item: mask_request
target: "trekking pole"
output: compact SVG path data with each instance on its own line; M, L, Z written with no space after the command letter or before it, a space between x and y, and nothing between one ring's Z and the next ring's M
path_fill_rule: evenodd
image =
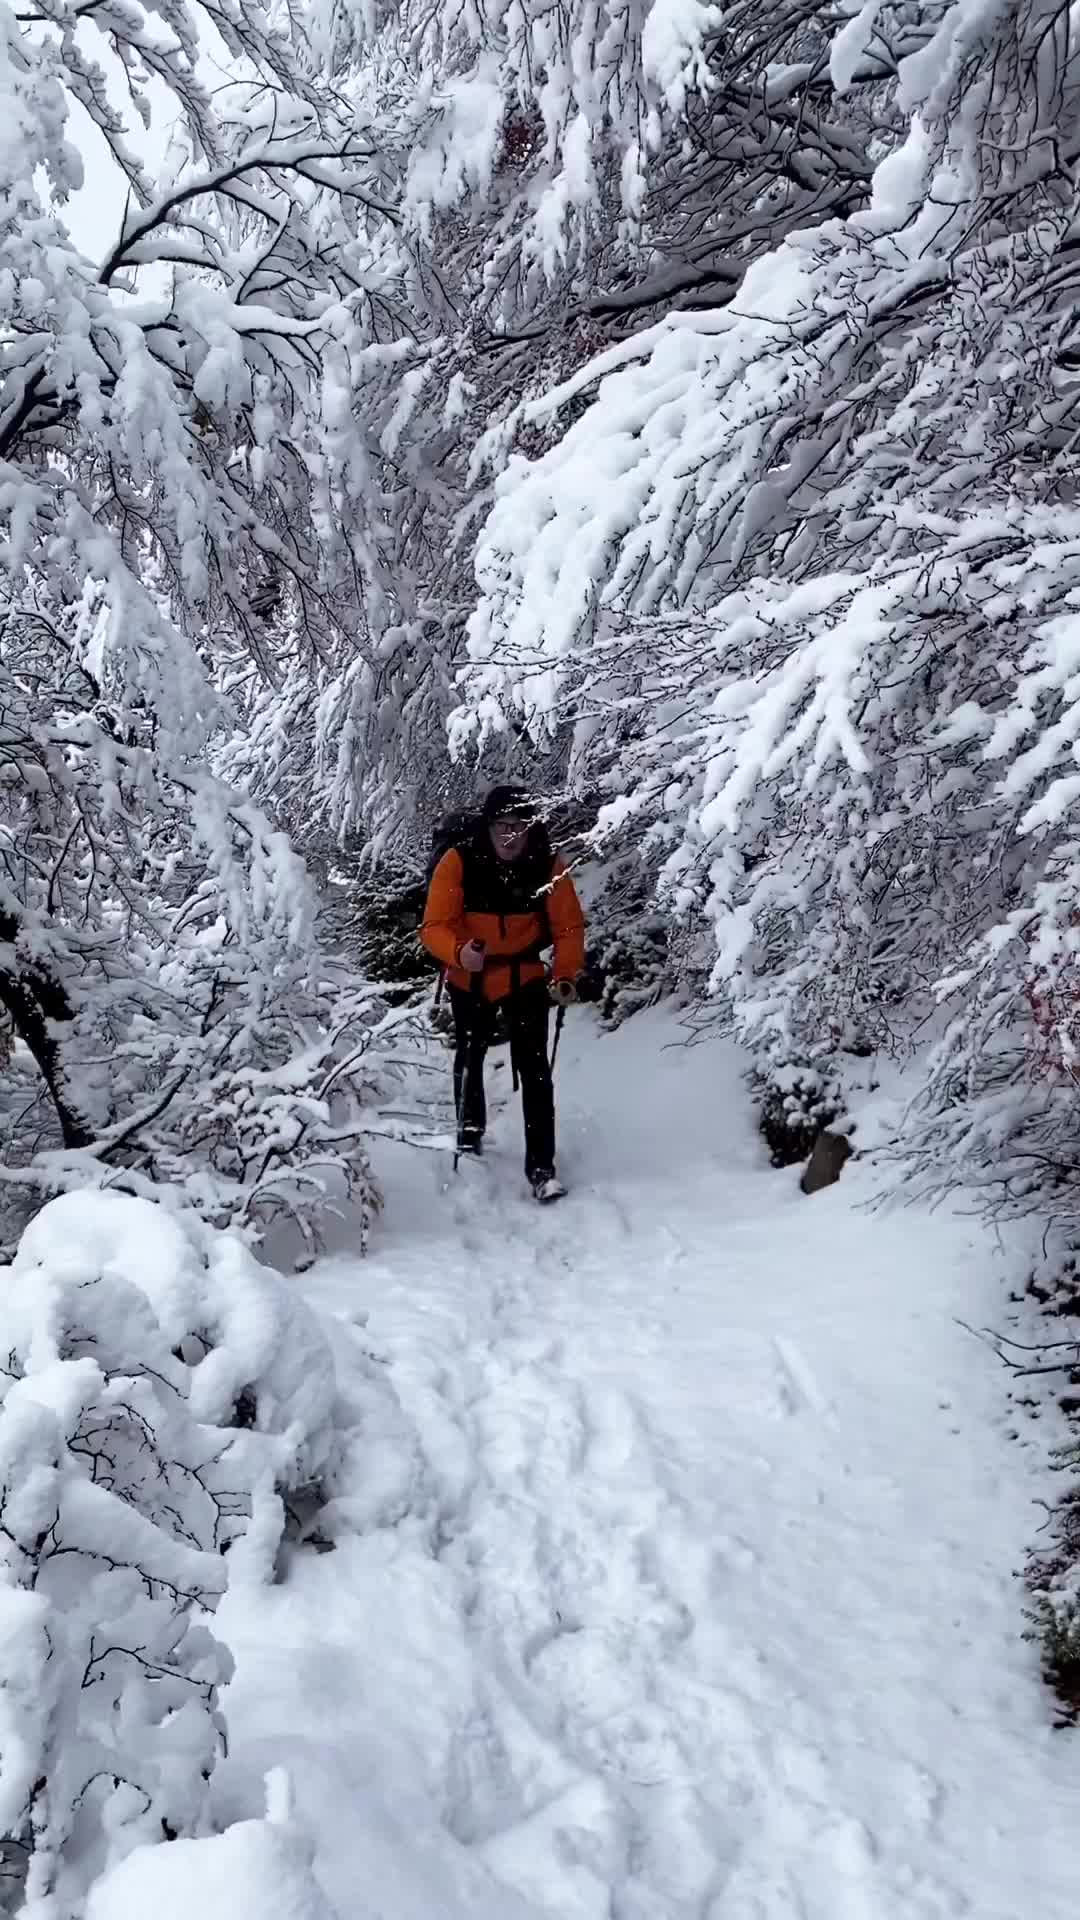
M468 1059L466 1063L462 1078L461 1096L455 1114L455 1148L452 1164L452 1170L455 1176L458 1170L461 1152L461 1135L462 1131L461 1116L464 1109L464 1099L468 1074Z
M453 1173L457 1174L461 1155L464 1114L468 1111L468 1097L470 1089L472 1065L472 1037L470 1033L469 1045L466 1054L461 1083L460 1096L456 1109L456 1122L455 1149L453 1159Z
M469 1042L466 1051L461 1083L460 1098L456 1105L456 1127L455 1150L453 1158L453 1173L457 1173L459 1166L464 1118L468 1111L468 1100L473 1062L473 1036L470 1023ZM482 984L482 971L474 975L471 988L474 1015L483 991ZM483 947L485 943L477 942L477 946Z
M557 1010L553 1043L550 1059L550 1068L553 1072L559 1045L560 1039L566 1015L566 1005L560 1005Z
M461 1146L463 1130L463 1118L468 1109L468 1096L470 1087L472 1058L472 1037L470 1033L462 1074L459 1099L456 1104L455 1121L455 1149L453 1157L452 1169L455 1176L458 1171L461 1154Z

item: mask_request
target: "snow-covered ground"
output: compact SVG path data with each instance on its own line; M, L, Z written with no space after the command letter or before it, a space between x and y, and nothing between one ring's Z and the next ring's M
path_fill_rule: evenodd
M989 1352L956 1323L1003 1323L1009 1260L971 1220L864 1208L873 1179L855 1163L834 1190L804 1199L795 1172L773 1172L755 1135L735 1056L718 1042L687 1050L672 1015L654 1014L606 1038L584 1017L569 1024L559 1071L565 1204L541 1212L522 1195L516 1113L500 1117L493 1154L446 1187L444 1159L401 1149L386 1162L387 1216L364 1263L340 1246L304 1279L313 1301L338 1321L341 1382L369 1409L339 1513L337 1552L297 1555L285 1585L228 1596L217 1620L239 1663L226 1699L233 1755L217 1775L223 1812L261 1813L265 1769L285 1764L317 1842L317 1871L342 1920L952 1920L1072 1920L1080 1907L1080 1745L1052 1731L1014 1579L1045 1488L1043 1450L1010 1440L1004 1381Z

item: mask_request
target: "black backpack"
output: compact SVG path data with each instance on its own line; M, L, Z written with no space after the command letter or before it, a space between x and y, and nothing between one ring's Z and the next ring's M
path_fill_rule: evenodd
M446 853L455 848L460 849L474 841L483 823L483 817L478 809L458 809L444 813L436 822L432 832L428 861L425 876L425 887L429 889L436 869Z

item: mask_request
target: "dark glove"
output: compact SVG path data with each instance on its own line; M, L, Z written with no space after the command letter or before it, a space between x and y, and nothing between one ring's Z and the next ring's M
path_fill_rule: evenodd
M578 999L578 991L576 981L566 978L553 979L549 986L549 994L552 1001L557 1007L565 1008L576 1003Z

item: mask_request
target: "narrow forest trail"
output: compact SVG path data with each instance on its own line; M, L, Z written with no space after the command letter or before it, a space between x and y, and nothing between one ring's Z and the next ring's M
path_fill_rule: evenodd
M262 1765L285 1761L319 1839L319 1871L344 1920L537 1920L1067 1920L1080 1908L1080 1737L1053 1735L1023 1628L1014 1569L1034 1529L1044 1453L1008 1440L1004 1384L986 1351L956 1324L1003 1317L1006 1259L970 1221L861 1207L870 1189L858 1168L813 1201L766 1164L732 1052L717 1043L687 1049L671 1016L651 1015L606 1038L584 1019L569 1033L560 1070L563 1169L574 1190L559 1208L538 1211L521 1193L517 1115L502 1114L492 1156L441 1191L442 1161L400 1152L388 1163L388 1215L367 1262L333 1253L305 1281L318 1305L341 1320L341 1366L364 1408L331 1556L299 1556L284 1587L227 1601L222 1623L240 1663L227 1705L235 1750L225 1782L241 1803Z

